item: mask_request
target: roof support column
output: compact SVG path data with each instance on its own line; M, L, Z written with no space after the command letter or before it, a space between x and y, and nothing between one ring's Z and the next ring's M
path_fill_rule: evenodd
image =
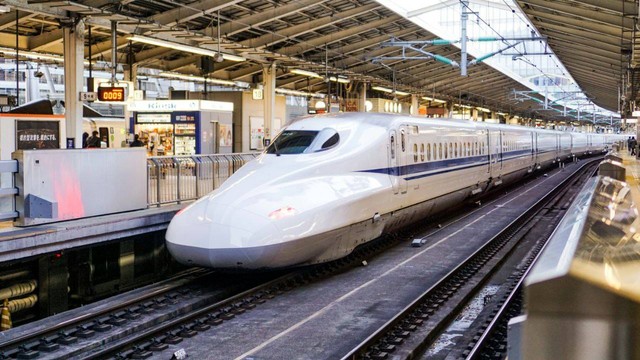
M362 81L360 89L360 94L358 108L360 112L367 112L366 105L367 98L366 95L367 87L367 83Z
M79 93L83 90L84 56L84 21L80 21L69 27L64 27L63 32L64 56L64 72L65 82L64 86L65 94L65 107L66 139L74 139L74 148L82 148L83 102L79 100ZM67 148L69 145L67 140Z
M413 115L418 115L419 113L419 106L418 95L414 94L412 94L411 97L411 103L410 114Z
M265 146L269 145L272 137L271 132L275 110L275 99L276 77L276 63L274 62L267 65L263 65L264 99L264 136Z

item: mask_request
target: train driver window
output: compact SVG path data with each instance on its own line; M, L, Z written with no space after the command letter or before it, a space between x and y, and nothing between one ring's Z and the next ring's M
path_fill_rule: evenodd
M327 128L320 130L317 135L313 141L309 146L304 152L306 153L319 152L328 150L336 146L339 142L340 137L338 133L335 129L331 128Z
M314 141L318 134L318 131L284 130L278 136L266 150L266 153L279 155L284 154L300 154L306 151Z

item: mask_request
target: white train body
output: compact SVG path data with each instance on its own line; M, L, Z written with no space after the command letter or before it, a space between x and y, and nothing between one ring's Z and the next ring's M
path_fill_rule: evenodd
M358 245L500 185L520 178L539 167L590 152L599 152L616 139L617 135L566 133L521 127L377 114L350 113L306 118L287 127L264 153L240 169L218 189L189 206L175 216L166 233L167 249L180 263L227 269L249 269L274 268L323 262L346 256Z

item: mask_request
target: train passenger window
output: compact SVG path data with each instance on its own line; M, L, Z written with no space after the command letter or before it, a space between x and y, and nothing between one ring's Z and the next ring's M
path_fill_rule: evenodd
M453 147L452 143L449 143L448 146L448 155L449 157L453 157Z
M394 159L395 159L395 137L392 135L391 134L390 141L390 148L391 158Z
M404 130L405 129L401 130L401 148L402 152L404 152L406 151L405 138L405 134Z
M418 161L418 145L414 143L413 146L413 152L414 162L417 163Z
M439 143L438 145L439 149L439 153L438 158L441 159L443 158L443 154L442 143Z
M457 141L454 145L454 157L458 157L458 144Z
M280 133L280 134L266 150L266 154L274 154L278 155L283 154L300 154L306 151L314 141L319 132L315 131L286 130Z
M432 160L431 146L430 142L428 145L427 143L427 160L430 161Z
M423 162L425 161L425 146L423 142L421 145L420 158L422 163Z

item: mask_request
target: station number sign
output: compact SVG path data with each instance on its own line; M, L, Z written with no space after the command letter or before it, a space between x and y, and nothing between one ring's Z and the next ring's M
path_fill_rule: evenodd
M100 101L121 102L125 102L125 87L98 87L98 100Z

